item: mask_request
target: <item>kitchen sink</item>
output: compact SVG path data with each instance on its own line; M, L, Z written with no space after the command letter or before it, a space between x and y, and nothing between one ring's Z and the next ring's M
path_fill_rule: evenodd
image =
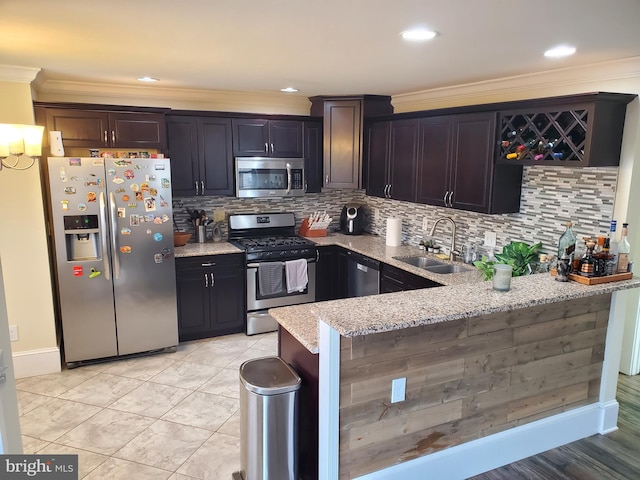
M427 267L442 266L448 266L444 263L425 256L408 256L406 257L392 257L395 259L403 262L420 268L427 269Z
M433 273L442 274L462 273L470 270L470 268L458 265L448 264L441 264L439 265L435 265L423 268L426 270Z

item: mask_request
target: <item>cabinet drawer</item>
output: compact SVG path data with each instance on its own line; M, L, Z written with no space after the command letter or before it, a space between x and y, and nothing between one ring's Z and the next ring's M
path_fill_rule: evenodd
M181 271L205 268L218 268L231 267L244 268L244 255L240 253L236 254L225 254L205 256L185 257L176 258L176 270Z

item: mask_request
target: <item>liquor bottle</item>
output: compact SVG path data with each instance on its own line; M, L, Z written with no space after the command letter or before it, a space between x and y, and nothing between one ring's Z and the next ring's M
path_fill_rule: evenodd
M580 268L578 273L583 276L587 277L591 277L596 276L596 263L597 261L594 257L594 248L596 244L590 239L586 244L587 251L584 257L580 262Z
M566 228L564 232L559 239L558 246L558 258L561 258L564 251L569 256L570 260L569 264L572 265L573 263L574 253L576 246L576 237L572 230L572 222L570 221L566 223Z
M612 219L610 227L610 231L608 235L609 241L609 256L607 259L606 270L606 274L609 275L616 273L617 269L618 255L618 244L615 239L616 233L617 221Z
M629 268L629 261L630 245L627 239L627 235L628 223L623 223L622 236L618 246L618 262L617 273L627 273Z

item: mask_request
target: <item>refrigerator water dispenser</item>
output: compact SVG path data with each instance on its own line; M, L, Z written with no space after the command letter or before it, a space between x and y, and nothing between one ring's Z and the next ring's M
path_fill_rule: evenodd
M67 258L68 261L99 260L101 254L100 249L98 219L98 215L76 215L74 216L64 216L64 222Z

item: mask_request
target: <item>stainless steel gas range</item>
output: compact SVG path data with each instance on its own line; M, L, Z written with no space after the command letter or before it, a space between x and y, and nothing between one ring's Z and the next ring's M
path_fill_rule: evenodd
M314 302L315 298L316 264L318 255L316 245L312 242L295 234L295 216L292 212L280 213L236 214L229 216L229 241L245 251L247 272L246 279L247 309L247 335L277 330L277 322L266 312L269 308Z

